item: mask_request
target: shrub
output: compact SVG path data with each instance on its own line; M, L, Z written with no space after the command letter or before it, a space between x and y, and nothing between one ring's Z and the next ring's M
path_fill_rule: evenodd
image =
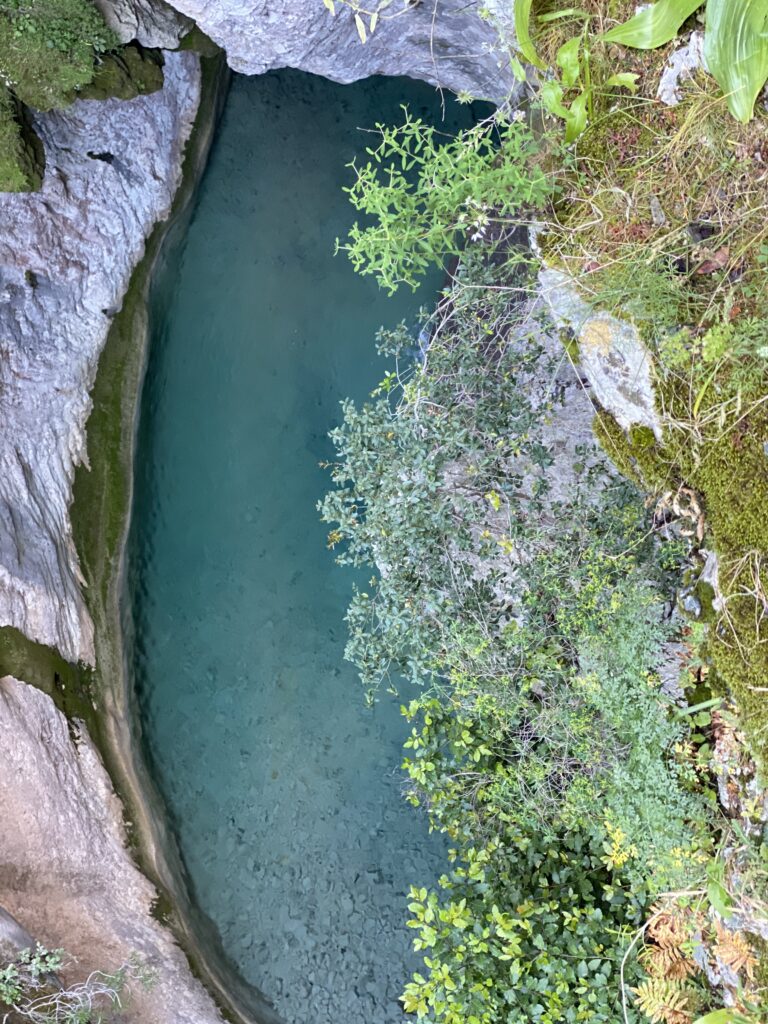
M558 413L555 358L538 325L505 291L523 283L470 258L440 303L424 354L409 367L406 332L380 336L380 345L398 360L365 407L345 403L345 424L333 434L339 461L331 468L336 486L321 507L341 562L378 567L381 575L351 601L347 656L356 663L372 698L382 680L395 687L403 674L422 689L404 710L413 724L405 765L412 783L411 801L427 807L433 826L447 833L454 845L454 868L437 890L415 889L410 909L426 968L406 989L405 1007L433 1021L458 1022L617 1020L617 966L624 942L656 889L695 878L708 845L705 802L676 769L672 747L688 730L654 675L671 628L662 620L664 570L648 535L639 493L611 475L606 463L589 450L579 451L569 487L551 488L557 446L547 426Z
M554 176L542 165L541 143L524 120L507 120L500 114L454 136L447 136L411 116L404 107L405 121L400 127L375 126L382 139L376 148L367 150L372 159L361 167L353 165L357 179L348 191L353 207L367 217L362 228L356 221L349 233L349 243L336 246L346 252L358 272L375 275L380 285L392 294L403 283L415 288L419 278L430 265L442 265L445 259L460 252L466 237L476 241L490 237L514 216L519 220L549 200L555 188Z

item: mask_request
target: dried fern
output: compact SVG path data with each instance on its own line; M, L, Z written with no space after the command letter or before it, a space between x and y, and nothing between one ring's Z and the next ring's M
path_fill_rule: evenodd
M635 996L638 1008L649 1018L652 1024L692 1024L693 1017L689 1005L694 995L681 981L661 978L650 978L631 990Z

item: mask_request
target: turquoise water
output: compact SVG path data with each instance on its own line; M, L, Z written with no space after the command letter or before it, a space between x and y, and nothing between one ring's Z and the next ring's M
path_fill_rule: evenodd
M422 116L438 118L441 101L432 89L404 80L375 80L343 88L297 72L279 72L256 79L235 78L188 233L168 259L152 298L154 331L140 423L132 545L132 597L137 636L136 678L149 756L173 823L198 905L215 923L227 953L247 981L260 989L287 1021L302 1024L386 1024L403 1019L397 1000L413 963L403 895L410 883L428 883L441 871L443 847L402 798L401 747L406 731L395 701L384 695L375 710L366 709L354 669L342 660L350 575L333 563L315 507L328 482L318 463L332 455L326 432L339 421L339 401L347 395L362 399L383 374L371 341L379 324L414 318L421 301L429 302L440 282L434 278L423 293L387 299L372 282L355 276L345 258L332 256L334 238L345 233L353 214L340 188L350 177L343 167L371 141L356 128L398 119L403 101Z

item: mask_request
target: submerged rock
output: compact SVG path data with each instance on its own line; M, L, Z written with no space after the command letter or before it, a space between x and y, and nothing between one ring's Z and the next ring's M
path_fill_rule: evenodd
M200 983L192 977L185 956L151 912L158 893L139 871L128 854L121 807L97 752L83 728L67 720L47 695L10 677L0 678L0 749L4 752L0 783L0 902L13 916L0 912L0 937L16 949L33 944L28 930L48 949L64 948L77 962L61 975L64 983L80 982L93 970L114 970L136 953L155 973L155 983L149 991L133 985L124 1020L147 1024L220 1024L221 1016Z
M75 466L85 458L85 425L91 406L89 393L114 311L119 309L131 275L154 224L168 215L180 175L182 153L198 106L200 85L199 60L193 53L168 54L162 91L130 101L79 101L63 111L38 115L34 124L46 150L47 174L40 193L0 196L0 345L0 415L4 427L0 439L0 624L15 626L30 638L58 649L70 661L94 662L93 627L81 593L81 578L69 517Z

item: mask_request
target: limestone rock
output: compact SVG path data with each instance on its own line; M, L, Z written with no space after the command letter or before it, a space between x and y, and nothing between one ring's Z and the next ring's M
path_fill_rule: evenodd
M207 35L225 49L232 70L255 75L274 68L291 67L311 72L344 84L373 75L407 75L457 92L466 90L479 98L502 100L515 85L509 65L509 58L493 25L479 18L475 7L462 0L423 0L396 18L382 21L365 44L361 44L350 9L339 6L333 18L320 0L254 0L246 5L238 0L175 0L174 7L192 18Z
M686 43L676 49L669 58L662 72L657 92L658 100L669 106L676 106L681 102L682 96L680 85L686 79L690 79L698 68L706 68L706 63L704 55L704 32L693 31Z
M180 174L182 154L199 101L199 60L193 53L168 54L162 91L130 101L80 101L63 111L38 115L34 126L46 149L47 172L41 192L0 197L0 423L0 625L14 625L31 639L56 647L68 660L94 661L93 629L80 588L81 580L69 518L74 468L85 456L84 428L91 406L89 394L112 315L119 309L132 272L155 223L168 215Z
M96 5L101 11L107 24L116 34L122 43L136 39L142 46L175 49L178 45L181 38L193 27L193 22L180 13L164 0L95 0Z
M47 948L64 948L78 961L61 975L65 984L80 980L93 970L115 969L136 952L156 973L156 984L149 992L136 985L125 1013L126 1022L161 1024L221 1024L219 1013L200 983L193 978L185 957L170 935L151 914L156 892L127 854L121 807L97 752L82 725L69 723L47 695L8 676L0 680L0 749L4 753L0 781L0 900L22 927L9 936L23 939L26 928ZM7 930L4 916L0 914L0 935Z
M651 358L634 324L604 312L594 312L591 306L582 299L573 280L561 270L546 268L539 273L540 291L558 325L572 330L578 341L581 370L590 383L593 396L601 406L613 415L621 426L643 425L651 428L657 437L661 438L662 426L655 405L651 374Z

